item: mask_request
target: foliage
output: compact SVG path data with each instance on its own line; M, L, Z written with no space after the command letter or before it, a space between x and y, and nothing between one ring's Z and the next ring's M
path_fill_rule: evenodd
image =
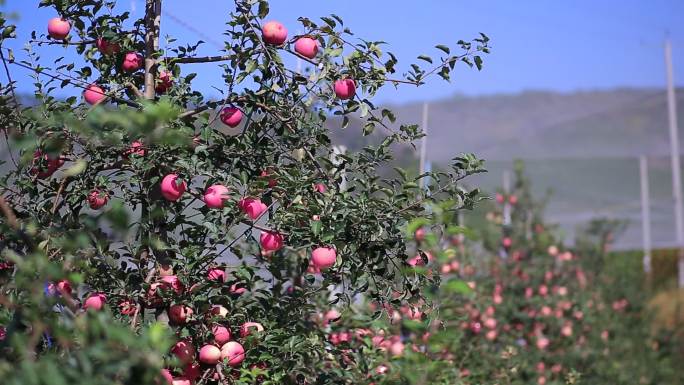
M300 35L278 45L261 36L269 8L265 0L237 0L227 23L225 53L210 57L196 56L197 44L181 45L169 37L166 50L159 49L159 23L162 1L146 0L145 17L134 21L112 1L41 0L40 7L51 7L72 26L70 36L59 40L34 32L23 61L2 47L4 64L26 68L34 72L36 106L21 106L13 95L13 82L3 88L0 121L11 136L12 171L2 176L2 251L1 322L7 327L0 357L0 375L7 384L151 384L165 366L176 383L340 384L364 382L375 353L363 348L339 356L315 315L335 303L341 310L361 294L385 306L424 298L423 287L434 285L438 278L408 270L406 244L402 229L412 217L425 215L425 205L449 197L449 211L473 206L479 191L465 189L455 182L483 170L483 162L472 155L457 156L447 170L411 177L398 167L392 177L380 176L376 169L393 161L392 145L414 141L423 135L417 125L394 126L394 113L371 103L376 91L387 85L423 85L432 74L448 80L457 62L481 68L481 54L489 52L487 36L457 43L460 53L438 44L439 59L422 55L399 76L397 57L384 50L385 43L355 38L335 14L317 21L303 17L298 20L305 34L317 40L321 52L313 58L304 58L289 47ZM334 155L325 121L335 116L363 118L362 136L383 129L384 139L355 153ZM225 326L244 348L244 362L236 363L225 355L217 365L206 360L197 367L194 352L185 363L177 348L189 342L197 352L205 345L217 345L216 326ZM181 70L184 63L218 63L224 71L221 100L208 100L191 85L196 74ZM62 56L51 65L40 58L39 47L50 44L81 55L86 65L79 67ZM334 266L321 272L310 268L310 251L319 246L335 248L337 256ZM103 95L107 99L92 107L75 97L55 98L56 88L82 89L89 104ZM358 90L352 99L335 96L334 82L352 78ZM281 55L295 55L311 65L302 74L287 67ZM244 115L237 127L218 126L227 107ZM219 184L229 191L218 195L219 207L212 207L207 196ZM265 331L240 333L246 322L259 322ZM421 178L431 181L427 192L417 188ZM3 39L12 38L11 26L2 25ZM256 203L259 213L252 216L249 205Z

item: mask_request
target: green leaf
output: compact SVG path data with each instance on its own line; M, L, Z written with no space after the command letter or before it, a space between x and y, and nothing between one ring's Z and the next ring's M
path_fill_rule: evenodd
M471 293L472 289L468 286L466 282L459 279L451 279L442 286L447 292L460 294L465 295Z
M479 56L475 56L474 59L475 64L478 70L481 70L483 62L481 57Z
M421 55L417 57L419 58L417 59L423 60L430 63L433 63L432 59L429 56L425 55Z
M435 47L440 50L444 52L444 53L448 55L450 54L450 50L449 47L439 44L441 45L436 45Z
M313 235L317 235L320 234L322 228L322 224L320 220L310 220L310 229Z

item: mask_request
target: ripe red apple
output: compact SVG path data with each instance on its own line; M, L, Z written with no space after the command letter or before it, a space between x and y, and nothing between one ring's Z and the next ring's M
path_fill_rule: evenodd
M212 326L212 333L214 337L214 342L218 345L222 345L228 342L231 338L231 334L230 329L221 325L217 324Z
M334 265L337 257L335 249L331 247L318 247L312 251L311 260L313 266L319 269L326 269Z
M225 282L226 274L225 275L225 270L216 268L215 268L208 270L207 278L208 280L213 281Z
M121 67L124 72L134 72L143 67L143 56L138 53L134 52L130 52L125 54Z
M50 37L54 39L61 40L65 39L68 35L71 27L70 22L60 17L56 17L49 20L47 30Z
M241 210L249 216L253 220L259 218L268 208L268 206L256 198L247 197L240 200L238 204Z
M511 195L508 200L511 205L515 205L516 204L518 200L517 196L513 195Z
M324 193L327 191L327 187L322 183L318 183L314 185L314 191L318 192L319 193Z
M100 87L94 84L92 84L87 86L83 93L83 96L86 102L91 105L96 105L100 103L106 99L106 95L104 90Z
M188 378L184 376L180 376L182 377L177 377L173 379L172 385L193 385L193 380Z
M83 309L87 311L87 310L92 309L97 311L102 309L106 303L106 296L102 293L91 293L86 299L83 304Z
M503 204L505 200L505 197L501 194L497 193L495 196L496 203Z
M272 231L262 231L260 238L260 243L263 250L268 251L276 251L282 248L284 241L283 237L280 233Z
M142 156L144 156L146 152L144 144L140 141L137 141L137 140L132 142L129 148L124 152L124 156L127 157L131 155Z
M61 280L56 283L57 284L50 283L48 286L48 293L51 295L59 295L64 294L71 295L72 293L72 288L68 280Z
M268 187L271 188L275 187L277 184L277 180L274 178L272 178L270 177L272 173L269 169L269 171L265 170L262 170L260 174L260 177L263 178L268 178Z
M545 350L548 346L550 343L549 339L545 337L541 337L536 340L536 344L537 348L541 350Z
M183 194L187 190L187 185L185 181L179 179L178 175L174 174L167 174L163 179L161 183L161 193L163 197L169 201L177 201Z
M177 357L179 361L185 364L192 362L195 358L196 350L190 339L182 339L174 344L171 349L171 353Z
M502 244L504 248L510 248L512 244L512 239L508 237L504 237L502 241Z
M229 290L231 294L241 295L247 291L247 289L243 287L240 287L237 283L230 286Z
M184 377L192 381L198 380L197 379L202 375L201 366L197 363L191 362L193 363L188 363L184 368L183 373L183 377Z
M186 323L188 319L192 316L193 310L189 307L184 305L177 304L170 306L168 315L170 320L172 324L177 325L182 325Z
M334 86L334 91L336 95L339 99L346 100L351 98L355 95L356 91L356 82L352 79L346 78L335 81Z
M222 123L232 128L237 127L240 123L242 119L243 115L242 111L235 107L226 107L221 110L220 114L220 118Z
M424 241L426 234L426 230L422 227L421 227L417 229L414 234L414 237L417 242L421 242Z
M262 30L262 37L265 43L273 45L282 45L286 41L287 37L287 30L284 25L279 22L275 21L268 21L263 25Z
M49 177L60 167L64 164L64 160L61 155L55 156L57 157L46 154L43 154L41 150L35 150L33 158L33 166L30 171L32 175L33 174L42 179ZM44 163L47 165L41 165L36 163Z
M548 287L545 285L540 285L538 291L541 296L545 296L548 295Z
M162 94L167 92L173 85L172 73L169 71L163 70L158 73L157 78L155 82L155 89L157 93Z
M203 199L208 208L223 208L224 204L229 198L229 190L226 186L219 184L215 184L209 187L208 187L204 194Z
M331 322L338 320L341 316L341 314L335 309L331 309L325 313L323 317L323 321L324 325L328 325Z
M243 346L237 342L231 341L223 345L221 349L221 359L227 359L229 365L234 367L239 365L244 360L245 356L245 352Z
M185 290L184 286L181 281L180 281L176 275L166 275L161 277L161 282L172 289L176 294L180 295Z
M111 55L116 54L120 51L120 47L118 43L110 42L103 38L96 38L96 46L99 52L103 55Z
M169 385L173 385L173 377L171 373L168 369L161 369L161 376L164 381L165 384Z
M295 51L299 54L309 59L313 59L317 55L318 51L318 42L314 39L310 37L301 37L296 40L295 45Z
M108 201L109 197L108 193L105 191L101 191L96 189L90 192L88 196L87 201L91 209L96 210L106 205Z
M403 355L404 349L405 349L405 345L400 341L396 341L391 344L389 348L389 351L391 355L396 357L399 356Z
M418 254L412 258L408 260L408 264L411 266L423 266L426 264L425 263L421 255L422 254ZM427 252L425 252L426 255L428 259L428 262L432 260L433 258L431 253Z
M199 359L202 363L210 365L215 365L219 363L221 359L221 350L217 347L213 345L204 345L200 350L199 355Z
M135 303L129 300L124 300L120 302L119 302L118 306L120 310L119 310L122 315L131 315L135 313L136 311L136 307Z
M240 328L240 335L243 339L244 338L251 334L251 329L255 329L258 332L262 332L264 331L264 327L259 323L255 322L245 322Z

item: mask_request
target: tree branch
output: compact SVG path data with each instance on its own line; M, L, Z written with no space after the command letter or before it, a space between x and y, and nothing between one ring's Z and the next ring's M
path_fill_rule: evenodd
M230 60L233 57L230 55L219 55L215 56L193 57L166 57L160 61L167 61L173 63L204 63L224 61Z
M146 0L145 23L146 28L145 35L145 53L144 98L150 100L155 99L155 79L157 62L155 58L155 55L159 48L159 35L161 12L161 0Z

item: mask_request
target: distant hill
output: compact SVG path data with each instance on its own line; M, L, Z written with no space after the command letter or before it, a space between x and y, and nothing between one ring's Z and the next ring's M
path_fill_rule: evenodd
M430 103L429 110L429 158L435 162L447 162L455 153L470 152L489 160L506 160L519 157L523 158L626 157L643 154L652 155L664 155L669 154L666 97L664 90L652 89L618 89L616 90L565 93L534 91L512 94L471 97L459 96ZM399 122L418 123L421 118L422 103L388 106L396 112ZM684 125L684 89L678 89L677 98L680 121ZM680 135L680 139L684 144L684 135Z

